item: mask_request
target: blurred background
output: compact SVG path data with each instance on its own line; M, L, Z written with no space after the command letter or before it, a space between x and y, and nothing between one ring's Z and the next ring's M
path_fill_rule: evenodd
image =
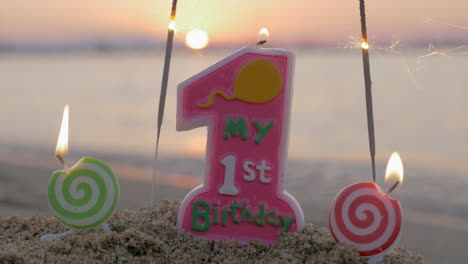
M71 165L84 155L91 155L108 163L120 178L122 191L120 208L138 209L149 204L156 132L156 118L164 55L164 49L171 0L85 0L72 2L51 0L3 1L0 10L0 198L0 216L49 214L46 191L50 173L61 167L54 155L64 104L70 104L70 153L67 159ZM156 193L157 199L182 199L188 191L202 182L206 139L206 128L175 133L176 85L243 46L253 45L265 36L259 36L260 29L267 28L270 33L266 47L289 49L296 54L296 64L288 162L286 172L286 189L301 202L307 222L327 226L328 207L341 189L353 182L371 180L362 66L358 1L318 0L298 0L294 1L264 0L251 1L179 0L176 34L165 116L161 140ZM384 183L384 172L387 160L393 151L399 151L405 166L404 183L391 196L401 202L404 212L404 227L399 245L424 256L426 263L465 263L468 232L468 18L468 2L459 0L436 1L410 0L367 2L367 14L373 89L379 185L385 190L392 183Z

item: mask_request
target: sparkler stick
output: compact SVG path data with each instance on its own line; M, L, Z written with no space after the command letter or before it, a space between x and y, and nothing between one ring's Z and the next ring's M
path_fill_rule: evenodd
M364 74L365 88L366 100L367 118L368 130L369 142L371 161L373 179L374 183L376 179L375 158L375 142L374 121L373 114L372 91L372 86L370 69L369 56L369 46L367 40L367 28L366 23L365 4L365 0L359 0L360 4L361 31L362 39L361 47L362 47L363 68Z
M157 134L155 150L153 170L152 185L151 200L151 204L155 203L154 202L154 196L156 180L157 166L157 162L159 146L160 137L161 129L163 121L167 90L170 66L173 44L174 35L175 31L175 20L176 16L177 0L173 0L172 5L170 21L168 28L168 33L167 37L165 57L161 88L159 102L158 114L157 127Z

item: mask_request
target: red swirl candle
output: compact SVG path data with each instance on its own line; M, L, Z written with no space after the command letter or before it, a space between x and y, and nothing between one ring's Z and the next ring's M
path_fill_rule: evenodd
M403 177L403 166L401 159L397 153L393 153L387 166L386 175L386 180L394 176L399 179L385 194L382 190L376 183L370 182L362 182L353 184L347 187L338 194L331 206L329 213L329 226L333 237L337 243L341 242L350 244L356 247L361 256L371 257L368 263L376 263L390 250L395 246L398 241L402 224L402 213L400 203L388 196L402 181Z
M402 222L402 218L401 207L399 202L389 197L381 190L377 184L370 182L361 182L349 186L340 192L332 204L329 214L329 220L330 230L336 242L343 242L354 245L362 256L371 256L382 253L390 249L397 243L401 228Z

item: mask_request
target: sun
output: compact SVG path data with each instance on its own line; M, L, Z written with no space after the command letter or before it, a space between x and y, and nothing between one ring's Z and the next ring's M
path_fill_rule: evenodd
M193 49L202 49L206 47L209 41L207 32L198 29L194 29L189 32L186 36L185 42L187 46Z

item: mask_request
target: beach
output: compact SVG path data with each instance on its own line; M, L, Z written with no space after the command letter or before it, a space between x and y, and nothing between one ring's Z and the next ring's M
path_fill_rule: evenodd
M397 189L392 197L400 202L403 208L403 226L401 238L397 246L410 250L414 255L424 257L424 263L443 263L447 254L451 254L451 259L462 262L466 258L463 250L468 232L467 215L459 194L468 186L467 182L460 181L459 190L450 191L451 185L445 185L437 181L437 173L422 169L407 169L407 173L420 176L414 176ZM286 190L298 199L304 211L307 224L312 224L318 227L327 228L328 208L335 195L347 185L360 180L360 175L369 169L365 164L354 164L350 163L334 164L323 162L310 163L312 162L295 161L288 164L288 176L296 180L286 184ZM52 157L43 159L40 164L49 166L29 166L2 163L0 167L0 176L2 181L0 207L1 215L4 219L9 216L36 217L50 217L51 213L48 209L46 192L49 176L53 170L58 169L57 163ZM194 187L203 181L201 177L190 176L189 171L196 173L203 170L203 161L191 158L184 159L171 157L161 157L155 196L155 205L160 205L162 200L179 201ZM117 212L129 211L134 213L150 204L152 166L136 166L119 162L119 166L106 160L106 154L101 154L104 159L114 170L119 177L121 188L121 198ZM55 226L57 231L64 230L55 219L47 219L48 223ZM417 188L422 179L431 187ZM184 180L184 172L186 177L196 178L191 184ZM440 196L445 196L447 202L440 204ZM29 160L33 160L32 156L24 155ZM37 161L41 160L41 156L36 156ZM304 184L304 182L313 182L313 184ZM166 174L170 170L174 174ZM32 239L39 239L37 235ZM25 217L22 221L27 221Z
M26 0L4 2L0 13L0 263L207 263L377 264L468 263L468 76L468 1L453 0L443 1L338 1L271 1L267 0L209 1L146 0L124 1L82 1ZM358 255L386 254L382 261Z
M39 219L58 232L65 230L51 216L47 201L47 186L51 172L62 168L53 155L64 103L70 103L70 155L65 158L71 166L83 156L92 156L105 162L112 168L120 181L121 193L117 216L125 217L125 209L133 217L151 204L152 181L159 74L162 70L161 53L139 54L88 53L84 54L1 54L0 78L4 87L0 101L0 214L4 220L16 215L22 224ZM373 58L374 96L377 154L377 182L385 191L392 183L384 183L384 172L388 157L395 150L401 154L405 168L405 181L390 196L401 203L403 211L403 228L398 246L424 258L424 263L465 263L468 231L468 166L466 162L468 125L463 114L467 112L465 81L466 57L428 57L418 59L422 52L417 50L391 55L376 50ZM337 53L297 49L297 54L288 161L285 170L285 188L301 203L307 223L322 228L328 228L328 208L339 191L353 183L371 180L362 74L361 57L341 50ZM164 200L180 202L189 191L203 182L205 164L206 128L175 133L175 85L222 58L233 50L213 52L178 53L174 58L167 101L166 118L163 126L154 197L156 206ZM29 239L34 242L45 228ZM5 258L16 255L4 250ZM442 69L446 74L438 75Z
M179 203L164 201L157 206L136 211L125 210L117 213L107 222L114 232L106 235L100 227L92 230L77 232L56 240L44 242L37 239L42 235L60 233L67 230L56 221L40 216L34 216L30 218L18 217L0 218L0 229L2 233L2 243L0 247L0 262L5 263L240 263L315 263L319 264L334 263L347 263L351 264L366 263L351 246L343 244L336 244L326 229L308 223L302 231L283 234L276 245L266 245L259 241L255 241L242 245L234 241L221 241L217 242L195 237L175 228ZM404 249L395 249L380 263L385 264L399 263L404 264L418 264L423 263L421 257L413 256Z

